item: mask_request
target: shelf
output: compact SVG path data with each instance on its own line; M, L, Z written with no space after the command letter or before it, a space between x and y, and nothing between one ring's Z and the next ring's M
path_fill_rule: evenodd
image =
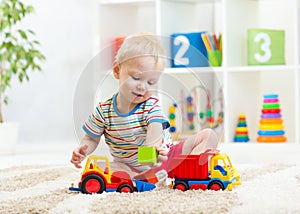
M126 5L124 4L133 5L142 5L151 3L151 4L155 3L155 0L97 0L98 3L102 5Z
M190 71L192 71L198 73L215 72L219 73L220 72L224 72L224 69L225 71L234 73L235 72L239 72L243 73L244 72L271 71L283 71L281 72L288 71L293 71L300 68L300 66L284 65L274 65L270 66L237 66L225 68L226 67L200 67L180 68L166 68L165 71L166 72L174 74L185 74Z
M273 65L269 66L238 66L230 67L226 70L229 72L245 72L262 71L291 71L297 69L297 67L296 66L288 65Z
M192 67L188 68L166 68L165 71L166 73L177 74L188 74L190 72L200 73L217 72L223 72L223 68L221 67Z
M155 0L97 0L99 4L106 5L127 4L139 4L150 3L154 3L157 1ZM186 0L163 0L160 2L166 2L183 3L197 4L200 3L200 4L207 3L211 3L220 2L221 0Z
M165 2L173 2L186 3L199 4L208 3L212 3L219 2L222 0L162 0Z

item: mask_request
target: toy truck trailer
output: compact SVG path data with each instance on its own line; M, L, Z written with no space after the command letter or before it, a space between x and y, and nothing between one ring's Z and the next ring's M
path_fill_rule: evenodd
M233 166L227 154L220 154L218 150L210 151L212 150L208 150L204 153L199 155L182 155L173 159L172 164L172 169L169 173L169 177L174 178L174 184L173 188L185 191L189 189L200 189L204 190L208 189L213 190L232 190L233 185L240 185L240 175Z

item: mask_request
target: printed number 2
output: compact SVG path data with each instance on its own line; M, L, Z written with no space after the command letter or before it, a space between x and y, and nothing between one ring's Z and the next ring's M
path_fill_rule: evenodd
M262 63L267 62L269 61L272 55L270 48L271 42L270 36L266 33L261 32L256 35L254 39L254 42L258 43L259 42L262 40L263 40L263 42L260 47L263 52L264 50L264 55L262 55L259 53L255 53L255 55L254 56L257 61Z
M187 65L191 62L189 62L189 58L185 57L183 57L184 55L187 51L189 49L190 43L187 37L180 35L181 36L177 36L174 40L174 45L177 46L181 45L180 46L175 56L174 60L174 64L177 65Z

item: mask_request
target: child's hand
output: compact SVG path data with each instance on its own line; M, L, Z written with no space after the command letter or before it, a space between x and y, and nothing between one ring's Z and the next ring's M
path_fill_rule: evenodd
M88 145L85 145L81 146L75 149L72 154L71 163L75 165L76 168L82 168L82 166L80 165L83 160L85 159L86 155L86 151L88 147Z
M162 162L167 160L168 158L167 154L168 156L168 151L163 148L159 146L156 147L156 148L158 152L158 162Z

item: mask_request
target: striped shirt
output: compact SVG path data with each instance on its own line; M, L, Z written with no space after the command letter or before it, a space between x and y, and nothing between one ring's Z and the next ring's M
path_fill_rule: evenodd
M123 114L118 111L116 104L116 100L117 94L114 94L107 100L98 104L93 112L83 126L83 130L91 137L98 138L103 134L105 137L105 142L109 147L111 155L113 156L115 160L129 165L139 171L147 170L149 167L138 164L137 159L137 152L138 146L144 145L146 141L147 129L148 125L154 122L158 122L162 124L164 130L163 133L163 147L169 149L172 145L172 139L170 133L166 130L170 125L168 120L165 116L160 106L157 98L151 97L147 100L139 104L131 111L129 113Z

